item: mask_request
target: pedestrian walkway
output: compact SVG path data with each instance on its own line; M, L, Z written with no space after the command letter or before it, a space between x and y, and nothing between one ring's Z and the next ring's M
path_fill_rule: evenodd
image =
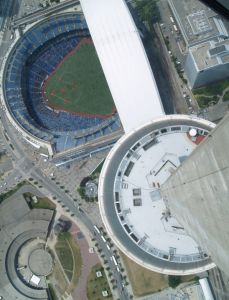
M87 279L90 273L92 267L98 263L100 263L100 261L96 253L90 253L89 250L89 245L86 240L84 236L83 238L77 240L77 244L79 245L81 253L82 260L82 264L81 275L79 279L79 281L76 288L73 293L73 299L76 300L80 299L81 300L88 300L87 295ZM71 229L71 233L76 240L76 234L82 231L74 224Z

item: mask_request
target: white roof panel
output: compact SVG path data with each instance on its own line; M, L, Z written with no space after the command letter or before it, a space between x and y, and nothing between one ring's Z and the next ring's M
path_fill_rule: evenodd
M206 300L214 300L214 298L211 291L208 280L207 278L203 278L199 280L199 282L201 286L205 299Z
M164 111L154 77L138 31L127 6L123 0L80 0L83 11L101 64L124 129L126 133L158 116L164 115Z
M37 276L33 274L30 280L31 284L32 282L33 284L38 286L39 284L41 279Z

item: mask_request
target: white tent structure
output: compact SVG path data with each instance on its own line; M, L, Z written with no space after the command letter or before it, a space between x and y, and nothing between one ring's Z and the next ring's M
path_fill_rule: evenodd
M164 111L156 83L137 28L133 20L129 10L124 0L80 0L83 11L100 61L107 81L122 123L125 133L159 116L164 115Z
M214 298L211 291L209 283L207 278L203 278L199 280L200 285L202 289L202 290L205 300L214 300Z
M39 277L33 274L30 280L31 283L37 286L38 286L41 280Z

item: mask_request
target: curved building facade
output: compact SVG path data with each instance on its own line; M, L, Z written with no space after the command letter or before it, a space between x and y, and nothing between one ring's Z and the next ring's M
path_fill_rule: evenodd
M117 246L129 257L148 269L166 274L184 275L202 272L215 266L208 254L190 237L176 219L167 209L160 191L161 186L179 166L192 152L214 126L211 122L192 117L180 115L164 116L136 129L125 135L117 142L107 157L100 176L98 194L101 215L107 231Z

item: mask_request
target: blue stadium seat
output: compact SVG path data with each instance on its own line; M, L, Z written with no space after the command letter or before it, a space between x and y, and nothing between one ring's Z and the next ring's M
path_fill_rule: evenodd
M22 125L28 131L38 137L47 140L52 140L56 144L56 152L71 148L76 145L81 145L87 142L118 129L121 125L117 116L106 120L98 117L86 117L66 112L57 112L47 107L45 99L42 92L43 83L67 54L76 47L83 37L88 37L89 33L85 20L82 15L72 13L63 16L59 15L51 17L48 22L43 21L33 27L21 37L15 46L11 55L8 60L5 73L4 90L8 105L13 115Z

